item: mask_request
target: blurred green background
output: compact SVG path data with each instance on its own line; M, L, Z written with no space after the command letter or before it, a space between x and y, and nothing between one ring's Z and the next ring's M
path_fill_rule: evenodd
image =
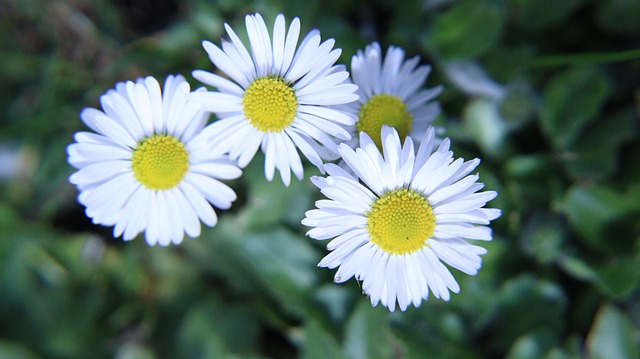
M640 143L638 135L640 92L640 0L491 0L263 1L2 0L0 12L0 358L594 358L640 358ZM495 236L478 277L455 274L463 289L448 302L430 299L420 307L390 314L385 307L372 308L354 280L338 286L332 283L333 270L315 268L325 252L324 245L307 238L299 221L320 195L306 178L286 188L278 181L267 183L262 174L263 158L258 156L238 181L229 183L240 195L232 210L221 214L220 225L174 248L148 247L142 239L126 243L111 237L111 228L93 226L76 200L77 191L66 179L74 171L66 162L65 148L76 131L86 130L77 115L83 107L99 107L99 96L120 81L181 72L196 88L191 69L213 69L200 43L203 38L219 43L225 21L243 34L243 15L259 10L270 25L278 13L301 18L304 33L317 26L325 38L334 37L343 51L340 61L349 65L352 54L372 41L397 45L434 67L427 86L445 85L439 99L444 111L438 122L452 139L456 156L481 158L481 180L500 195L489 205L504 210L501 218L492 224ZM305 175L318 173L308 166Z

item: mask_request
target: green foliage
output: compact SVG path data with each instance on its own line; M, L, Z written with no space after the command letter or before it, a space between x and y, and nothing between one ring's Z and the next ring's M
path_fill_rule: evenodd
M2 81L0 133L0 358L422 358L637 358L640 354L640 151L638 120L640 112L639 62L640 4L632 0L594 0L324 1L290 2L277 0L157 2L149 8L124 1L81 1L7 0L0 5L0 77ZM170 248L148 247L141 238L128 243L111 237L111 229L92 225L76 200L77 190L66 180L73 170L67 163L65 149L75 132L86 129L77 116L82 107L99 107L99 96L119 81L181 72L196 87L190 70L213 68L200 44L204 38L218 43L227 21L243 36L243 14L260 10L269 24L279 12L300 17L303 31L317 28L343 50L340 62L348 64L352 55L373 39L385 48L393 43L434 66L427 86L445 85L439 100L444 110L437 123L446 130L457 156L481 158L480 180L500 195L490 205L504 211L493 225L494 236L477 277L452 271L462 289L447 302L433 298L403 313L372 306L354 279L341 285L331 283L335 271L315 267L327 250L306 236L300 221L320 195L307 177L319 173L307 164L304 179L284 188L278 178L266 182L260 154L244 171L244 177L230 183L240 198L214 228L203 228L203 236ZM475 92L453 80L444 68L458 58L477 65L487 80L499 88L499 95Z
M545 109L542 113L541 120L545 130L558 148L565 149L572 145L580 133L584 126L595 119L610 90L607 78L594 68L574 68L556 75L551 79L545 89Z
M619 310L609 305L604 305L598 312L594 325L589 334L587 341L587 350L591 358L598 359L602 358L613 359L634 358L640 355L637 344L632 334L634 330L633 325L629 319Z
M505 7L502 1L488 0L473 1L469 0L464 0L456 3L444 14L436 19L428 44L436 52L446 59L455 58L472 58L483 54L493 47L499 40L502 33L505 16Z

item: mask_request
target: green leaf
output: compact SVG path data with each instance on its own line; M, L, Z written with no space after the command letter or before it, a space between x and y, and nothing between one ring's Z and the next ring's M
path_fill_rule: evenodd
M207 243L192 249L201 261L219 262L210 266L218 273L224 273L231 282L241 281L245 284L233 284L245 289L270 296L283 308L301 316L311 296L311 289L316 286L318 272L317 264L321 256L312 245L311 240L302 234L296 233L282 226L275 226L258 230L248 229L241 224L242 220L236 217L224 216L213 231L208 232L206 237L202 237L197 241L207 241Z
M543 329L541 329L520 337L515 341L506 358L509 359L534 359L543 358L545 353L558 344L558 337L551 333Z
M497 303L497 316L491 325L500 332L493 336L494 342L490 344L498 348L508 348L521 336L542 330L555 337L562 333L566 324L564 318L568 305L568 299L562 288L555 283L526 274L506 282L499 292L494 296Z
M504 166L506 176L519 182L526 181L532 181L538 184L540 180L543 180L553 175L554 171L558 170L559 166L555 165L554 160L551 156L544 154L527 154L525 155L515 155L508 158Z
M561 1L551 0L507 0L510 12L510 18L520 27L525 28L531 31L539 31L563 21L577 7L585 0L565 0Z
M590 180L597 180L606 178L615 172L621 164L618 158L618 151L621 145L630 140L636 135L636 123L632 111L625 111L606 119L601 120L586 128L584 132L578 137L570 149L570 155L564 156L564 163L569 173L576 179L581 181Z
M13 231L15 227L19 227L20 223L18 214L14 208L10 204L0 200L0 238L9 238L9 236ZM0 247L2 244L0 242ZM0 241L1 242L5 241Z
M522 235L522 243L524 251L535 258L539 262L543 264L549 264L554 262L562 255L563 249L563 245L566 239L566 226L557 215L556 217L539 215L532 218L527 224Z
M193 358L214 358L225 357L228 353L247 354L253 352L258 341L259 327L252 309L239 303L221 303L216 297L210 298L200 297L200 303L194 303L188 307L186 314L179 325L179 332L177 333L178 357Z
M35 359L40 358L23 344L4 340L0 340L0 358L15 359Z
M592 261L572 255L568 255L562 257L559 263L564 270L574 278L592 283L599 293L616 300L622 300L633 293L640 288L640 257L637 255L619 255L608 258L602 263Z
M611 92L611 86L607 77L595 68L585 67L577 67L558 74L551 78L544 91L545 106L543 110L541 119L543 128L559 150L567 149L576 139L586 124L592 121L599 113L602 105Z
M634 232L626 230L634 223L633 216L638 210L637 204L629 199L624 195L608 187L603 186L581 187L576 186L570 189L560 205L561 210L565 213L575 231L580 234L580 238L592 249L609 253L629 251L634 239Z
M599 310L593 325L588 335L586 345L587 352L590 358L595 359L619 359L638 358L640 355L639 345L634 334L634 326L627 314L623 313L613 306L605 304Z
M429 353L429 357L446 358L467 358L472 359L481 357L470 346L469 339L474 333L472 327L477 323L470 323L453 307L454 300L458 301L463 296L470 296L466 286L464 294L454 296L451 302L447 302L431 297L418 308L409 308L407 312L392 316L392 332L402 346L399 345L395 352L403 353L407 358L422 357L425 353Z
M578 257L568 255L562 257L559 262L560 266L570 275L575 278L578 279L591 282L595 282L598 278L598 274L596 270L582 259Z
M320 193L307 177L317 173L317 169L305 167L305 177L299 181L293 174L289 187L285 186L279 176L280 172L276 171L274 178L271 182L266 179L264 173L264 155L258 154L244 171L243 177L247 182L247 202L238 213L238 225L244 228L261 228L283 223L293 225L297 227L304 216L305 211L312 207L313 194Z
M427 41L427 46L447 59L460 58L470 58L479 56L495 46L502 34L505 15L505 8L502 1L484 0L464 0L455 3L447 12L437 18L431 36Z
M115 355L114 359L152 359L157 358L150 349L142 345L135 343L131 342L127 343L118 349Z
M368 298L361 298L345 327L345 335L344 344L345 356L350 359L387 358L391 358L394 351L394 346L390 332L388 318L389 314L388 310L380 305L377 307L372 307Z
M595 11L596 19L603 27L616 32L634 34L640 34L640 23L638 20L640 17L640 2L633 0L605 0L597 2L597 11Z
M618 256L608 261L605 265L597 267L597 272L599 276L597 283L602 292L615 299L622 299L634 292L640 287L640 258L637 256Z
M536 107L536 95L531 87L527 84L519 82L511 84L506 87L506 95L502 100L499 106L501 116L511 129L521 127L532 119L537 110Z
M302 359L319 359L332 358L339 359L344 357L342 354L341 349L334 336L327 332L320 324L313 320L309 320L305 322L304 333L304 345L302 351Z
M332 282L328 282L320 285L314 290L314 302L317 302L324 310L329 321L336 322L341 322L345 321L351 307L350 303L352 302L355 292L350 286L339 286Z
M496 158L504 158L508 152L506 149L506 140L508 133L508 127L505 121L500 115L497 102L486 98L478 98L470 102L464 109L464 131L474 139L486 155Z

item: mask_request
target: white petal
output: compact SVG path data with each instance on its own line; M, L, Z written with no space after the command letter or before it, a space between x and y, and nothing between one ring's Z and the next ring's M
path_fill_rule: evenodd
M145 233L145 240L147 244L153 246L158 243L159 239L160 227L161 223L158 212L159 210L157 200L157 192L151 192L150 190L151 194L145 204L147 208L146 212L147 214L147 223Z
M223 209L227 209L231 207L231 203L237 199L235 192L231 188L220 182L212 178L196 173L187 173L184 180L192 185L203 195L204 195L207 200L218 208Z
M113 161L101 161L84 167L77 172L70 176L69 181L74 184L85 184L103 182L123 173L131 170L131 162L124 160L115 160Z
M168 197L170 197L169 201L173 200L182 217L184 225L184 229L186 233L189 237L194 238L200 236L201 230L200 223L198 219L198 215L195 211L193 206L186 199L182 190L178 189L176 190L172 190L172 195Z
M280 14L276 18L274 23L273 34L273 46L272 50L273 56L273 68L270 70L279 75L282 68L284 54L285 42L285 19L284 15Z
M192 207L196 213L203 223L210 227L216 226L217 221L217 217L213 209L201 193L192 186L188 181L184 180L180 183L179 187L188 203L190 203Z
M227 180L239 178L242 174L242 170L240 170L237 166L230 164L224 164L212 162L202 162L190 166L189 171L192 172L201 174L215 178Z
M151 109L151 116L153 120L153 127L155 133L162 133L165 129L165 118L163 109L162 94L158 81L154 78L149 76L144 79L144 83L146 87L148 92L150 105Z
M337 283L341 283L346 281L361 271L361 267L367 265L371 259L373 255L374 251L370 245L363 245L357 249L348 257L343 261L336 273L333 280Z
M284 184L288 187L289 186L291 177L289 153L288 154L286 146L283 141L285 140L283 134L277 133L279 134L275 134L271 137L273 141L272 146L276 147L275 148L276 158L276 165L279 171Z
M166 191L158 191L156 197L156 208L158 219L158 244L162 246L168 246L172 241L173 231L173 227L180 224L170 215L168 205L166 198Z
M239 86L235 83L223 77L213 73L201 70L194 70L192 74L194 78L206 84L217 88L219 91L240 97L244 94L244 89Z
M209 41L203 41L203 47L208 54L210 59L214 64L218 68L228 75L241 86L246 89L251 83L253 79L248 77L238 68L237 63L218 47Z
M298 40L300 32L300 22L299 18L295 17L292 21L289 27L285 41L282 61L282 65L279 72L279 76L284 76L289 70L295 53Z
M493 191L487 191L485 192L477 193L464 200L455 201L437 206L434 209L434 214L455 213L465 213L470 211L475 210L485 205L489 201L496 197L497 193Z
M189 100L195 102L199 103L204 111L208 111L216 113L223 113L242 112L243 109L242 104L242 98L238 96L230 94L215 92L192 92L189 96Z
M145 136L149 137L153 135L154 131L153 111L152 110L148 92L146 87L142 84L138 83L132 86L133 91L132 95L133 95L130 99L134 109L135 110L142 125Z
M247 29L253 61L256 67L256 75L258 78L266 76L269 70L271 70L273 57L271 51L271 43L267 29L263 19L257 12L254 16L248 14L245 18L245 24Z
M184 219L186 215L185 210L190 210L189 205L184 208L179 206L176 196L180 194L179 189L172 189L164 192L164 200L171 223L171 243L175 244L179 244L183 241L185 230L185 221ZM191 215L195 217L195 214L191 211Z
M357 117L347 112L338 110L338 109L322 106L315 106L301 105L297 108L299 113L305 113L319 117L329 121L335 122L342 125L349 126L354 125L357 120Z
M322 160L315 149L304 139L294 131L290 129L285 129L286 134L290 137L296 146L309 161L314 165L320 169L322 169L323 164Z

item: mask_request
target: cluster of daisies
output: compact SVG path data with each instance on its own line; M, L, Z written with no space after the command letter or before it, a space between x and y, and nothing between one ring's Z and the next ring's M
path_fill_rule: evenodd
M341 283L355 276L374 306L381 303L392 311L418 305L430 295L446 300L461 289L445 264L472 276L478 272L485 249L470 242L492 240L491 230L487 225L502 214L498 209L482 208L497 195L494 191L479 192L483 187L474 171L480 160L454 159L449 139L439 140L431 126L440 109L433 100L442 88L423 89L431 68L415 57L407 60L402 49L391 46L383 57L379 44L373 43L352 57L350 73L344 65L335 64L341 54L333 39L322 41L318 30L313 30L300 40L300 22L297 17L287 26L283 15L277 16L271 34L260 14L245 16L249 48L226 23L227 38L219 46L206 40L202 43L217 72L194 70L194 78L209 86L193 90L182 75L169 75L162 86L152 77L117 84L100 98L102 110L87 108L80 113L81 120L94 132L78 132L74 143L68 146L68 162L78 170L69 179L80 191L78 199L94 223L113 227L113 235L130 241L143 232L148 245L180 244L186 235L194 238L201 234L201 222L212 228L218 220L214 209L229 210L237 195L224 181L239 178L259 149L265 154L265 177L272 181L276 170L287 187L293 175L300 180L305 175L300 154L327 176L310 178L326 198L316 202L316 209L309 210L301 223L312 228L307 235L318 240L330 240L326 248L331 252L319 262L319 267L338 268L334 280ZM217 120L208 123L212 113Z

